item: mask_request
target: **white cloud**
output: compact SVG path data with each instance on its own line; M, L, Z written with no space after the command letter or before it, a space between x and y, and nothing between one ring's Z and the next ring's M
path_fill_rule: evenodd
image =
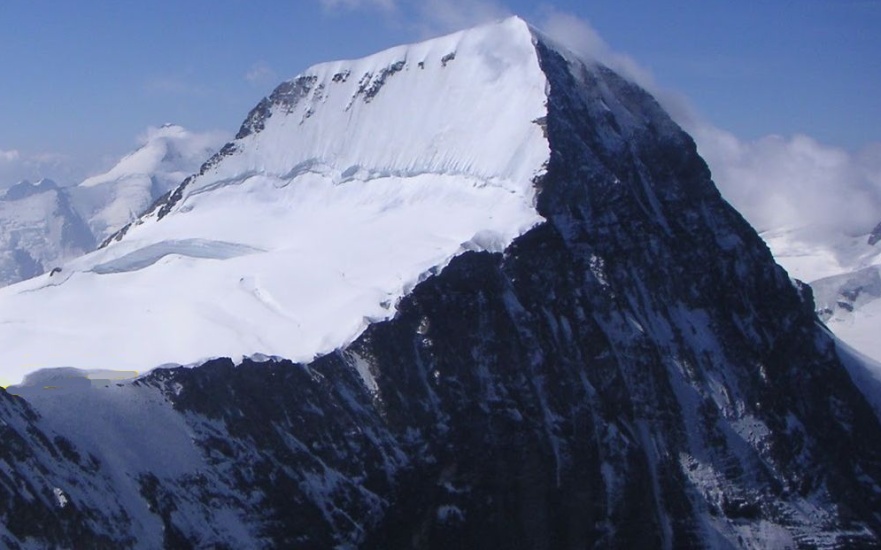
M245 73L245 78L250 84L258 85L268 83L274 83L277 79L277 74L266 62L260 61L251 66L251 68Z
M815 229L818 237L831 230L851 235L867 234L881 219L881 144L870 144L855 154L842 149L822 144L805 134L786 137L771 135L752 141L742 141L729 133L709 125L702 125L693 133L700 152L711 168L714 179L725 197L759 230L806 227Z
M0 163L8 163L13 162L19 159L20 155L19 151L15 150L11 150L7 151L0 150Z
M396 7L396 0L320 0L321 5L326 9L331 10L345 9L350 10L365 8L377 8L386 11L393 11Z
M159 138L174 140L175 148L184 154L188 154L192 151L200 152L206 149L219 150L231 137L227 131L191 131L179 125L168 123L161 126L150 126L143 132L136 137L137 146L143 146Z

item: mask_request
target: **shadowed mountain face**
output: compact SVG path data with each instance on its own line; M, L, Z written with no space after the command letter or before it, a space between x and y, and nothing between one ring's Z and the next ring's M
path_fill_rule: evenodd
M18 389L32 405L0 392L0 408L8 440L21 441L20 452L0 454L6 466L0 479L0 541L12 549L28 540L67 546L365 548L806 547L868 547L881 545L881 424L838 360L834 342L817 321L809 289L794 286L753 230L719 195L693 143L645 92L605 69L566 59L538 37L534 48L549 85L545 128L551 152L546 173L537 183L537 210L546 220L519 237L503 253L465 252L402 298L393 319L372 324L353 342L306 365L279 360L214 360L194 368L158 369L133 383L54 382L56 394L35 385ZM47 528L34 533L33 517Z

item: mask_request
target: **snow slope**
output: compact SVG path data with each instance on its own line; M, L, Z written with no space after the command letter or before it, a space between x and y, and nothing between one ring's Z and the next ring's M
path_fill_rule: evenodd
M881 263L850 272L821 279L812 282L817 310L821 318L837 336L861 353L873 359L876 363L881 362L881 344L878 337L881 332Z
M305 361L352 341L370 322L394 315L396 302L424 277L438 270L463 250L484 249L498 251L541 220L534 207L534 179L542 173L550 153L541 122L546 113L546 79L539 66L532 31L521 19L512 19L414 45L394 48L366 58L318 65L279 87L250 113L235 141L229 144L148 215L128 229L121 240L65 266L62 273L33 279L0 291L0 384L14 383L35 369L61 366L142 371L167 362L187 363L214 356L240 357L261 352Z

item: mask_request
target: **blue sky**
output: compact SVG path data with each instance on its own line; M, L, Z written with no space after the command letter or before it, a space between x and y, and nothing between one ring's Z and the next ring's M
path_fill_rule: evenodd
M147 127L173 121L196 131L220 130L233 134L249 109L279 82L320 61L363 56L388 46L410 42L510 13L520 14L538 26L567 15L598 32L613 51L625 54L651 74L658 87L679 93L706 120L742 140L755 140L770 134L805 134L823 144L857 152L871 142L881 142L881 0L732 1L728 0L632 0L531 2L516 0L177 0L131 1L11 0L0 4L0 160L32 159L32 170L61 179L96 170L137 145L137 138Z

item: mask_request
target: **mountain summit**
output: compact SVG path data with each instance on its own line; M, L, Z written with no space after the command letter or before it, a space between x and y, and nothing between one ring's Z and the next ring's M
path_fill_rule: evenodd
M0 357L7 383L36 368L60 366L145 370L168 362L189 363L215 356L240 357L260 353L307 361L353 340L369 323L394 316L396 302L418 282L466 250L503 250L513 239L543 219L535 210L535 180L543 174L550 154L544 126L547 81L539 65L531 30L518 18L415 45L394 48L360 60L321 64L282 84L249 114L237 137L140 220L123 231L124 238L64 267L61 277L40 278L0 293L0 310L15 312L16 324L0 334ZM89 180L82 185L93 188L101 182ZM130 155L131 161L156 148Z
M0 291L0 363L20 370L49 365L137 369L213 355L231 355L187 367L160 367L133 381L114 381L73 369L45 370L0 396L0 425L6 443L0 450L0 540L5 546L375 548L792 548L872 547L881 544L881 430L879 414L850 378L866 374L817 320L809 288L793 283L752 228L722 199L692 141L645 91L598 63L578 59L516 18L358 60L320 65L279 87L249 114L237 138L108 245L56 274Z

